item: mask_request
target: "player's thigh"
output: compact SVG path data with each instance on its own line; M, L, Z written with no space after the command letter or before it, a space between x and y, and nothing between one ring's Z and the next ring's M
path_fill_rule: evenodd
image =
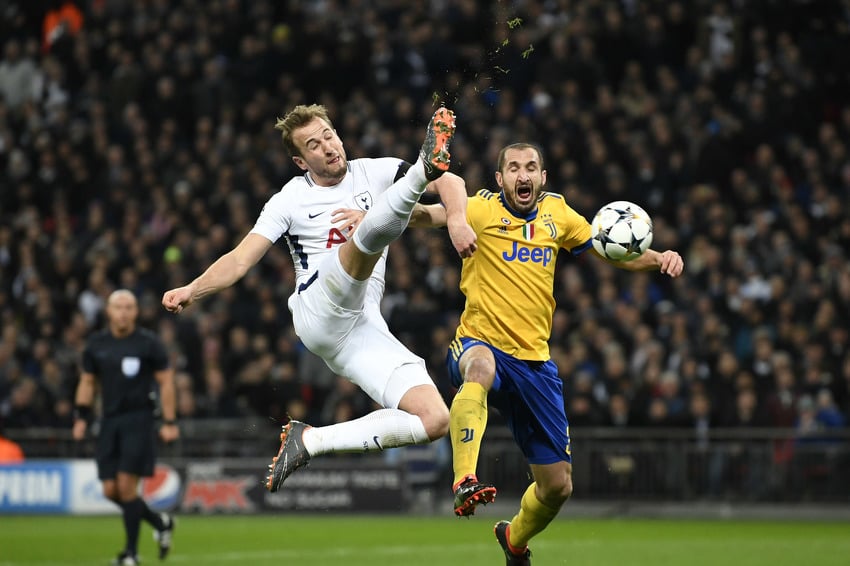
M367 311L345 337L339 351L330 359L325 360L331 368L357 385L382 407L397 408L405 394L413 388L422 385L435 386L427 371L424 360L412 352L390 333L380 314Z
M358 280L366 280L371 276L378 262L382 256L382 253L374 254L368 254L360 250L355 244L353 238L344 243L338 250L338 260L341 268L348 275Z
M312 352L327 361L335 356L338 351L343 348L347 336L357 324L363 313L359 311L348 310L337 306L332 303L318 284L314 283L305 289L292 296L289 300L289 307L293 316L293 325L296 333L304 344Z

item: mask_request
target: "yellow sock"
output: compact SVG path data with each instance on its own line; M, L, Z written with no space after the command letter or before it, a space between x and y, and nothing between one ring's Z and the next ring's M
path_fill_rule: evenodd
M528 487L521 500L520 512L511 520L509 532L509 544L518 549L525 548L531 538L543 530L559 512L559 508L554 509L541 502L536 496L535 492L536 482Z
M466 475L475 474L481 443L486 427L488 413L487 408L487 392L481 384L473 382L467 382L462 385L451 404L450 413L450 432L453 454L454 483L459 482Z

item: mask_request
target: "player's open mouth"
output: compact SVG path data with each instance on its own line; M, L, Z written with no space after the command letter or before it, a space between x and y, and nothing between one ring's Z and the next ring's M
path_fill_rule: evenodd
M529 184L528 186L518 186L516 192L517 192L517 196L519 200L524 201L530 200L533 192L532 188Z

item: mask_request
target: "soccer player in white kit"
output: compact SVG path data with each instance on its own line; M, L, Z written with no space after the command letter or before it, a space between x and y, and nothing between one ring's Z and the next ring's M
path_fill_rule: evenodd
M266 203L254 227L235 248L221 257L189 285L166 291L161 302L167 310L178 313L197 300L235 284L281 236L287 240L296 271L296 290L288 300L296 333L310 350L323 358L331 370L352 380L383 408L355 420L317 428L292 420L283 427L280 450L270 466L266 487L274 493L289 475L317 455L336 452L360 452L430 442L443 436L448 432L449 411L421 360L391 334L378 308L383 294L387 245L401 235L426 188L438 192L449 218L448 229L455 249L464 258L476 250L476 236L466 221L466 188L461 178L447 172L449 165L448 147L455 129L454 114L441 106L431 118L419 158L412 166L397 158L347 160L343 145L322 105L299 105L276 123L294 162L306 173L290 181Z

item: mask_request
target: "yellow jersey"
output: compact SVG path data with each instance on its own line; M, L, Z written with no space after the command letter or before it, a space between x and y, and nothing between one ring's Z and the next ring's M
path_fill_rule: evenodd
M478 237L477 250L471 257L463 259L460 287L466 298L466 303L455 338L467 337L481 340L519 359L542 361L549 360L549 341L555 304L553 292L557 251L563 248L576 255L590 246L591 228L586 219L571 208L560 194L541 192L535 211L523 216L511 210L500 193L481 190L468 200L467 219Z

